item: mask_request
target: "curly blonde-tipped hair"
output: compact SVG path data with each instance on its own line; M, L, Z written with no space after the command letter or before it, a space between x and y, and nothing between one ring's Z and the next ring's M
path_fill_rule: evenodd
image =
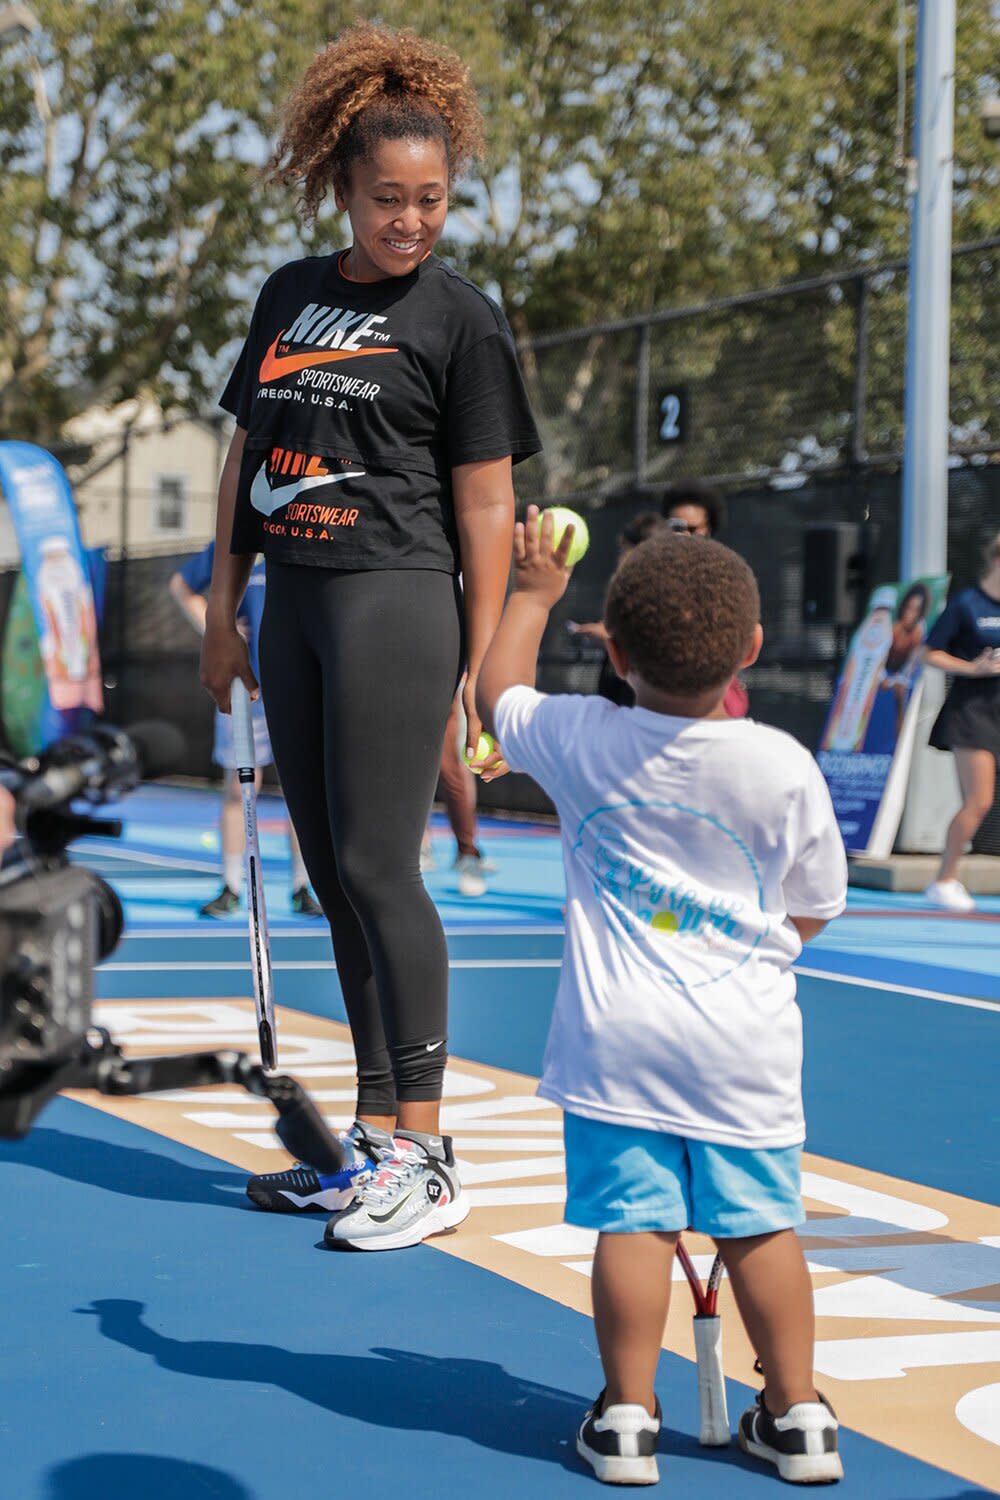
M271 179L300 186L303 210L314 219L328 190L345 190L353 161L367 158L380 141L392 139L440 139L453 177L484 151L483 123L468 69L455 53L408 30L396 31L363 21L346 29L313 59L287 105L282 132L268 166Z

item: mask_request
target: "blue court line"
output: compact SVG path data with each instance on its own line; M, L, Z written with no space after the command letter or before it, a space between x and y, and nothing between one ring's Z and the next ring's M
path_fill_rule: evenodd
M424 1246L395 1256L338 1255L318 1249L323 1219L258 1215L242 1199L243 1174L224 1163L75 1102L59 1100L25 1142L0 1144L9 1194L20 1210L0 1249L9 1352L0 1370L5 1492L19 1500L114 1500L126 1494L156 1500L199 1494L222 1500L279 1500L331 1490L344 1500L403 1493L412 1500L471 1493L482 1499L594 1497L595 1482L573 1453L573 1429L602 1383L590 1319L506 1280ZM692 1364L665 1352L656 1379L665 1414L660 1470L671 1492L704 1500L748 1500L776 1493L773 1474L732 1448L702 1451L696 1443L696 1388ZM990 1492L844 1429L842 1500L961 1500ZM734 1419L750 1399L748 1388L727 1383ZM689 1316L680 1296L672 1316Z

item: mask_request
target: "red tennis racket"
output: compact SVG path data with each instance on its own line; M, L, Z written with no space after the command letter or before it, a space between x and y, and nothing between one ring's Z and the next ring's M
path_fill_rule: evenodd
M725 1446L731 1441L722 1356L722 1328L717 1309L718 1291L724 1269L721 1256L715 1255L705 1288L682 1240L678 1240L676 1253L687 1279L695 1305L694 1330L700 1413L699 1443L708 1446Z

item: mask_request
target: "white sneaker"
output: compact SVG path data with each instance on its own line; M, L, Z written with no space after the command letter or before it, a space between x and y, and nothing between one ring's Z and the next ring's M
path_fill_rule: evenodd
M601 1409L604 1391L586 1414L577 1433L576 1445L578 1454L592 1467L597 1478L605 1483L628 1485L655 1484L659 1479L656 1451L661 1425L661 1412L658 1400L653 1416L642 1406L621 1404Z
M410 1247L463 1222L472 1207L462 1190L454 1159L451 1137L412 1132L395 1136L393 1153L381 1159L374 1176L359 1186L354 1204L329 1219L324 1236L327 1247L382 1250Z
M483 871L483 861L479 856L470 854L460 856L456 863L459 893L464 897L475 898L483 896L487 890L487 884Z
M431 843L429 841L421 845L419 860L419 865L421 874L433 872L436 868L436 860Z
M945 909L957 912L969 912L975 910L975 901L965 887L956 879L945 881L934 881L926 888L924 895L928 902Z

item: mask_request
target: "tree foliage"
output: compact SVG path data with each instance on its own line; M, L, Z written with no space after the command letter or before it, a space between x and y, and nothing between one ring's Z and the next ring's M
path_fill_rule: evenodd
M352 6L333 0L33 0L40 30L0 55L0 425L4 433L52 434L74 410L145 391L182 405L199 406L218 387L218 354L242 324L263 271L290 254L343 241L333 212L307 233L287 196L261 186L257 174L284 90L313 49L358 12L422 31L456 47L468 61L482 96L491 152L482 171L463 186L453 211L447 251L474 279L498 291L520 337L582 325L907 253L907 199L897 139L897 0L838 0L837 6L794 6L783 0L671 0L481 0L473 7L442 0L389 0ZM993 232L1000 221L1000 151L980 135L978 102L999 84L1000 26L993 0L962 0L958 43L955 239ZM582 347L567 389L594 380ZM904 98L912 115L912 38Z

